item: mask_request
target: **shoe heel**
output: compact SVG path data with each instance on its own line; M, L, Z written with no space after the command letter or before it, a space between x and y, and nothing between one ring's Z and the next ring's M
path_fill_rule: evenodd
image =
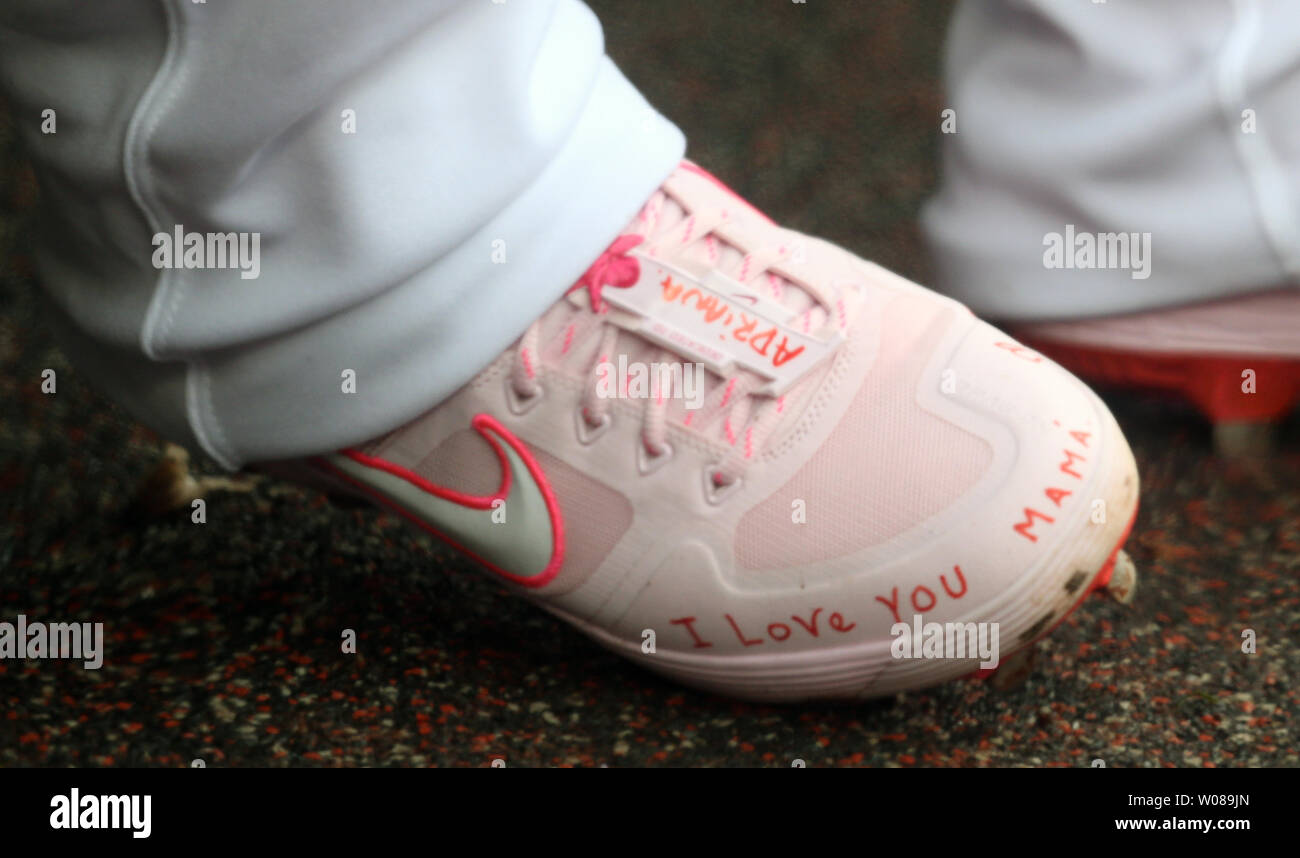
M1174 394L1192 404L1213 423L1215 450L1224 457L1265 456L1273 451L1273 427L1285 419L1300 403L1300 361L1243 355L1231 357L1107 350L1043 340L1030 336L1021 336L1023 342L1092 384L1151 390Z

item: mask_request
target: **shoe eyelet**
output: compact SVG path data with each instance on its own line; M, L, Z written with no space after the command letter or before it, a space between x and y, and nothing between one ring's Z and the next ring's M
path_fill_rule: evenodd
M525 395L516 390L511 379L507 376L505 385L507 405L512 414L520 416L533 409L544 397L545 390L541 385L537 385L536 391L530 395Z
M574 412L578 441L584 445L590 445L609 430L613 423L611 414L607 412L602 417L599 423L592 424L583 413L583 409L579 408Z
M637 462L638 470L641 475L648 475L658 470L673 458L675 451L671 444L664 442L659 453L651 453L644 441L637 441Z
M715 477L721 474L721 469L715 464L704 469L703 474L705 499L712 505L719 505L736 493L743 484L742 480L738 478L727 484L721 486L716 483Z

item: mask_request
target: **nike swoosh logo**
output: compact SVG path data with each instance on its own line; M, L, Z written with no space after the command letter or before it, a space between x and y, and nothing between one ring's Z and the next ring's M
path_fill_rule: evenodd
M558 503L543 470L522 442L489 414L478 414L470 424L495 451L501 467L501 482L496 494L481 496L468 494L434 484L400 465L350 449L315 459L316 465L354 486L381 505L396 512L480 562L510 582L530 588L543 587L556 577L564 560L564 527Z

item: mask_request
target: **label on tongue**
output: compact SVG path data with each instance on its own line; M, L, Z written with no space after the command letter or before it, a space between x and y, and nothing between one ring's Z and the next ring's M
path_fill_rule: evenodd
M780 396L831 352L843 339L837 331L822 339L791 326L802 316L737 282L714 271L699 278L633 249L629 255L637 257L641 272L636 282L627 288L605 287L600 298L616 309L609 320L704 366L721 376L730 375L739 366L768 380L759 392Z

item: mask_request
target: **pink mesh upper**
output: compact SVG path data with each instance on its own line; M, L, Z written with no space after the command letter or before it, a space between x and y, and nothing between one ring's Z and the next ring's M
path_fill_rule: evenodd
M736 536L737 561L742 568L760 570L824 561L844 556L887 540L947 508L975 484L991 463L992 450L985 441L920 408L917 402L918 383L938 341L958 313L918 297L900 296L885 309L879 354L842 419L825 442L787 484L750 511L740 521ZM792 501L804 500L807 522L798 525L792 521Z
M576 588L585 582L617 544L633 522L633 507L626 497L612 488L597 481L544 452L534 449L534 454L551 484L556 496L565 522L566 546L565 562L557 578L547 589L548 595L561 594Z

